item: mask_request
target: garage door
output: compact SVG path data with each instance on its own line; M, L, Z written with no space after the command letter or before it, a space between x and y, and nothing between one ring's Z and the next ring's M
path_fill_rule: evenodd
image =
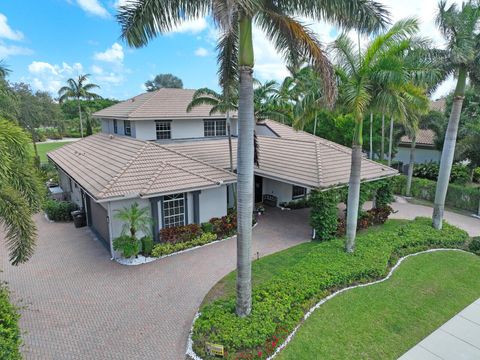
M104 244L109 251L110 249L109 240L109 236L108 215L107 210L99 204L95 202L88 196L89 214L89 223L91 227L100 239Z

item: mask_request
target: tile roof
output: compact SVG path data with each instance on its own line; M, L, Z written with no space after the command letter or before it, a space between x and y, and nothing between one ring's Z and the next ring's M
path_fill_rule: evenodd
M349 180L351 160L351 149L349 148L302 131L296 131L290 127L276 122L267 120L261 123L267 126L280 137L268 136L257 136L259 165L255 170L255 174L303 186L314 188L318 187L325 188L347 184ZM228 140L223 139L203 141L195 141L167 144L166 146L221 168L229 169L229 161ZM364 158L362 162L362 169L361 174L362 180L370 180L397 175L396 170ZM233 138L233 154L235 168L236 166L236 151L237 141Z
M222 182L227 183L236 182L236 175L156 143L103 134L97 134L62 147L48 153L48 157L75 180L83 188L97 200L137 196L147 197L164 194L188 191L198 189L218 186Z
M435 132L429 129L419 129L417 135L416 144L419 145L423 145L432 146L432 148L435 144ZM411 144L411 140L409 136L405 135L401 137L400 142L402 144Z
M111 118L131 120L165 119L186 118L204 118L224 116L223 114L218 114L210 115L211 106L207 105L202 105L194 108L191 112L187 113L186 109L192 99L195 90L189 89L183 89L163 88L156 91L144 93L122 102L118 103L94 113L93 116L97 118ZM232 117L236 116L235 112Z
M444 112L446 109L446 98L442 98L432 101L430 101L430 109L433 110L441 112Z

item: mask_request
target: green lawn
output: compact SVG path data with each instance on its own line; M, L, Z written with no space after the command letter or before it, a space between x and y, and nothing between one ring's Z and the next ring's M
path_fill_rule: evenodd
M354 289L338 296L323 305L302 325L294 338L284 351L280 353L279 359L396 359L413 346L465 307L480 297L480 259L470 254L454 252L438 252L409 258L399 267L390 280L370 287Z
M67 144L72 143L70 142L52 142L50 143L45 143L37 144L37 147L41 163L45 163L48 161L47 158L46 153L61 147ZM33 146L32 144L32 154L33 152Z

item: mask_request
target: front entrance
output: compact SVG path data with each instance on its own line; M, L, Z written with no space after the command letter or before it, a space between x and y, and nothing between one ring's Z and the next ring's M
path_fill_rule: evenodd
M263 178L260 176L255 175L254 181L255 195L255 203L259 203L263 201Z

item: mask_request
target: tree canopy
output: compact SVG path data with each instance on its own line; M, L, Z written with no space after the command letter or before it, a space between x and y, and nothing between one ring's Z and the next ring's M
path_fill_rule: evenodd
M145 82L145 86L148 92L152 92L162 88L183 88L183 81L178 77L172 74L169 73L165 74L157 74L153 80L149 80Z

